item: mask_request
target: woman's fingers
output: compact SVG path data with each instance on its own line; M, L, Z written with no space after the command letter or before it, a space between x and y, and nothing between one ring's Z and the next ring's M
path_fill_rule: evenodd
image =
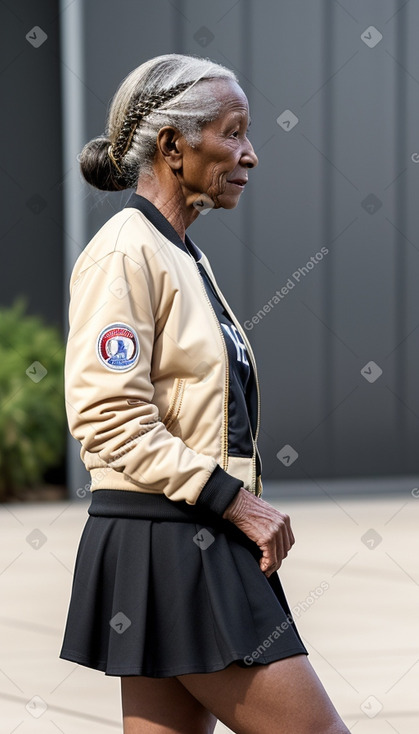
M288 530L289 542L290 540L291 547L295 542L295 538L292 530L291 525L290 517L286 514L284 514L283 517Z
M268 574L268 570L270 567L272 563L272 559L270 551L266 546L265 548L261 549L263 554L259 562L260 567L263 572Z
M262 550L262 556L260 559L259 564L262 571L268 576L280 567L282 560L280 553L278 553L277 548L276 542L277 541L273 540L266 544L258 547Z
M275 509L263 500L254 496L242 487L223 514L223 518L232 522L259 546L262 553L259 563L262 570L268 576L279 568L284 558L286 558L295 540L292 530L289 516Z
M280 568L283 560L287 557L288 553L295 541L290 522L290 518L280 512L281 518L277 526L270 529L270 537L263 543L259 545L263 553L259 563L262 571L268 576Z

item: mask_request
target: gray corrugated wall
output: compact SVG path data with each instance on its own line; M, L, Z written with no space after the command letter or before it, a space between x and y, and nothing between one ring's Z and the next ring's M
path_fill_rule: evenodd
M214 211L191 226L190 235L209 256L220 285L243 324L262 310L263 316L248 332L257 357L262 391L261 447L265 479L411 474L417 472L419 414L418 383L419 298L417 285L419 264L418 209L419 145L418 130L419 58L416 30L419 24L419 3L383 0L331 2L327 0L237 0L206 3L189 0L156 0L149 2L90 0L84 3L85 28L83 37L85 69L86 138L103 132L108 104L120 80L134 67L157 53L182 52L207 56L235 69L250 100L252 120L251 138L260 159L257 167L236 211ZM60 263L52 231L33 226L33 242L20 280L46 311L57 296L57 273ZM101 195L85 187L89 236L124 203L129 193ZM42 169L37 158L42 143L40 122L31 117L36 143L34 158L21 158L20 169L28 167L27 181L37 180L36 190L60 192L49 163ZM42 243L51 256L41 258L43 270L34 268L34 249ZM287 456L289 444L299 455L290 467L276 456ZM277 290L283 297L270 311L268 302ZM288 109L299 119L287 132ZM376 367L362 369L373 361L383 372L374 382ZM6 277L3 273L3 302L9 299ZM10 245L7 251L15 270L18 261ZM46 297L47 268L52 286ZM5 229L4 243L15 242ZM320 261L321 248L329 252ZM293 287L281 294L288 281ZM28 194L34 187L23 183Z
M98 14L93 2L86 5L87 85L106 103L124 74L149 57L170 51L206 55L236 70L249 99L252 119L251 138L260 159L237 210L212 212L194 224L188 232L210 257L220 285L243 324L262 310L264 316L247 331L257 356L262 390L261 446L265 479L417 473L419 426L418 351L419 325L417 200L419 169L414 153L419 152L418 121L419 54L415 31L419 24L419 4L383 1L338 3L303 0L218 2L160 1L150 4L124 1L116 15L113 3L103 2ZM91 233L126 199L126 195L89 196ZM87 93L88 135L103 131L106 105ZM289 132L276 119L289 109L299 120ZM288 456L287 444L299 454L291 466L276 456ZM278 289L283 298L269 310L269 302ZM321 260L323 246L329 251Z
M58 3L53 0L39 0L35 3L28 0L0 3L0 18L2 33L0 48L0 90L1 112L0 167L1 205L0 238L1 242L0 285L0 305L10 305L17 295L27 295L28 311L44 316L58 327L62 325L63 252L62 243L63 226L62 211L63 176L61 154L60 59L60 27Z

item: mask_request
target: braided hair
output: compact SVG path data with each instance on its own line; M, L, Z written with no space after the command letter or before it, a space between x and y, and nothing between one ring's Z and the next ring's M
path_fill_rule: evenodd
M150 60L133 70L121 84L112 102L108 122L108 134L94 139L85 145L79 157L82 174L89 183L99 189L112 191L135 187L140 172L152 173L152 161L156 148L157 131L165 125L172 125L177 127L191 146L200 140L200 132L204 123L215 118L219 111L220 103L211 91L211 85L197 86L197 81L220 78L238 80L233 72L207 59L176 54L168 54ZM166 109L166 105L173 100L172 104Z
M143 118L156 108L162 106L168 101L190 86L189 82L180 84L169 90L160 94L151 95L148 99L135 101L135 99L128 112L124 123L120 132L115 142L112 146L112 154L115 161L120 161L123 157L129 148L136 128Z

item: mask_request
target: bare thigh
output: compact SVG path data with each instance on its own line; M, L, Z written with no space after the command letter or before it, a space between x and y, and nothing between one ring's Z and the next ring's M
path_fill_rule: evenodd
M123 720L123 734L213 734L217 719L201 703L196 700L176 678L167 678L161 679L142 676L122 676L121 681L121 693Z
M344 725L306 655L300 654L265 665L244 669L233 663L223 670L211 673L183 675L176 677L190 693L236 734L291 734L349 734L348 728Z

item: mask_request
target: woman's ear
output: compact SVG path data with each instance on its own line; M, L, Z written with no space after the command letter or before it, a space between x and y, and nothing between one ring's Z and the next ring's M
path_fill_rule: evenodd
M159 130L156 141L157 149L161 154L165 160L166 163L174 170L178 170L182 167L183 153L183 144L184 139L181 133L176 128L169 126L165 126Z

